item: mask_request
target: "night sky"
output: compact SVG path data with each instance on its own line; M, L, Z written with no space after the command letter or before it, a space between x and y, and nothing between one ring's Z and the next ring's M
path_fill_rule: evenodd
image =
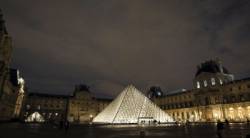
M116 96L127 84L133 84L140 89L144 90L153 85L159 85L165 92L182 88L192 89L192 81L196 71L197 65L206 60L213 59L219 57L222 61L225 67L238 78L246 77L250 77L250 0L147 0L143 1L135 0L18 0L0 0L0 8L2 8L8 31L13 38L13 55L11 67L19 69L26 81L26 85L30 91L36 92L47 93L66 94L73 91L75 84L84 83L89 85L92 91L98 96Z

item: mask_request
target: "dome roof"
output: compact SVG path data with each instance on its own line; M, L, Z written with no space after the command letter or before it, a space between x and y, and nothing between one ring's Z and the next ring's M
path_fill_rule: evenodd
M197 76L204 72L213 73L220 73L229 74L229 72L225 67L221 66L221 64L217 61L210 60L212 61L208 61L204 63L203 63L199 66L195 76ZM222 73L221 71L222 69Z

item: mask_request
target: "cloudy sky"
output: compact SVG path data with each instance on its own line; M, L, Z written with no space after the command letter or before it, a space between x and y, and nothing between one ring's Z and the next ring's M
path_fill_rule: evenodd
M211 59L219 57L231 73L235 74L236 78L250 77L250 0L187 0L189 1L178 0L86 0L0 0L0 6L3 10L9 34L13 37L13 54L12 67L20 69L30 91L63 94L72 92L75 84L84 83L90 85L92 91L99 96L116 96L127 84L133 84L140 89L144 90L153 85L159 85L165 91L169 91L182 88L192 88L192 80L195 74L197 65L205 60Z

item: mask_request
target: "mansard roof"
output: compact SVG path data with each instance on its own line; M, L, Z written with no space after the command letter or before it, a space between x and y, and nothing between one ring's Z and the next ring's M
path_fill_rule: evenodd
M197 71L195 76L197 76L204 72L211 73L220 73L229 74L229 71L224 67L219 64L222 64L217 61L213 60L210 61L207 61L203 63L199 66L198 67Z

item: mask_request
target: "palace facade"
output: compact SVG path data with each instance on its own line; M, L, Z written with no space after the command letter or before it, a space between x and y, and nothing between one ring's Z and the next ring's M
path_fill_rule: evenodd
M94 117L108 105L111 101L110 99L104 99L96 98L90 91L88 86L82 84L76 86L75 89L72 94L68 95L43 94L41 93L29 93L27 96L25 103L23 107L22 120L26 121L27 122L58 122L66 119L71 122L76 123L87 123L91 122Z
M5 21L3 19L3 15L1 9L0 10L0 121L8 121L12 119L18 119L20 115L23 100L24 94L24 80L20 75L19 71L15 69L11 69L10 67L12 51L12 40L8 33L5 25Z
M91 122L92 122L93 118L107 106L112 100L110 99L106 99L96 98L90 91L88 86L84 85L77 85L74 90L73 94L74 95L69 98L68 113L67 112L68 117L67 117L70 122L86 123Z
M63 120L66 115L67 111L66 112L67 102L68 96L62 95L55 95L39 93L29 93L26 97L25 101L25 105L23 106L22 119L23 120L26 122L46 122L44 121L51 122Z
M172 118L178 122L215 122L219 120L223 121L227 120L231 122L242 122L250 120L250 78L238 80L234 80L234 76L223 66L219 60L210 60L212 61L207 61L198 66L197 71L193 80L193 84L194 88L190 90L182 89L177 91L169 92L164 95L159 86L152 86L147 93L147 96ZM66 117L70 122L81 123L87 123L92 122L93 118L99 114L106 107L111 103L112 99L100 99L95 97L90 91L88 86L84 85L77 85L72 94L67 96L32 94L29 95L25 104L25 109L23 117L26 119L33 114L33 116L43 117L43 121L47 121L52 120L57 121Z
M250 78L243 79L239 80L234 80L234 76L224 67L222 65L220 61L216 59L216 60L207 61L198 66L193 83L195 87L191 90L186 90L184 89L179 91L171 92L161 97L153 98L153 101L159 105L166 112L174 119L179 122L215 122L219 120L223 121L227 120L233 122L242 122L250 120Z

